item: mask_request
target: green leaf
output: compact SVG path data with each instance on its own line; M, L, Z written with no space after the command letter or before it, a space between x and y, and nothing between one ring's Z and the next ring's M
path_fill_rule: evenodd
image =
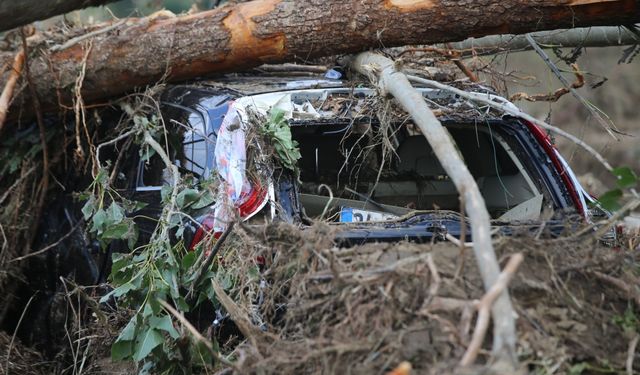
M185 300L181 295L180 297L174 300L176 306L180 312L188 312L190 311L190 307L189 304L187 304Z
M150 147L142 147L139 152L141 159L141 161L146 162L150 160L155 154L156 153L154 149Z
M132 211L136 211L140 210L144 208L149 204L144 202L138 201L137 200L131 210Z
M134 223L131 223L130 227L129 225L130 232L127 238L127 242L129 250L133 250L138 239L139 235L139 230L138 226Z
M100 185L104 185L108 184L108 177L106 169L102 168L100 168L97 175L96 174L95 181Z
M151 327L160 330L167 332L172 338L176 339L180 336L174 327L171 318L167 315L162 317L152 316L149 319L149 323Z
M608 191L608 192L602 195L598 199L598 203L605 209L611 211L615 211L620 209L621 205L619 201L623 197L623 192L619 189Z
M122 256L122 254L114 253L112 257L112 267L111 272L112 274L116 274L127 268L131 266L127 257Z
M276 125L280 125L284 120L285 111L277 108L275 108L270 111L270 117L269 122L272 124Z
M183 208L187 207L190 204L195 202L199 200L200 196L199 192L197 190L188 188L190 189L185 189L180 192L177 196L176 201L178 207Z
M133 264L129 263L128 259L124 259L113 264L112 271L110 275L110 279L114 285L121 285L125 283L130 280L133 274ZM113 267L118 267L114 269Z
M213 360L211 352L203 342L199 341L193 344L191 348L193 357L197 363L206 366L210 366L213 362Z
M291 131L284 117L284 112L280 110L276 109L271 111L269 122L265 125L266 134L272 138L272 142L277 155L282 165L287 168L295 171L297 167L297 161L301 156L297 142L292 139Z
M89 220L95 209L95 205L96 201L94 195L90 196L86 203L84 205L81 211L85 220Z
M583 373L589 367L587 363L584 362L573 365L569 370L569 374L572 375L579 375Z
M190 251L182 258L181 265L181 270L185 273L191 268L197 259L197 255L194 251Z
M160 194L161 192L161 198L162 202L167 203L169 202L170 197L173 190L173 188L172 186L168 184L164 184L161 189Z
M260 274L258 266L251 266L253 267L249 267L248 272L249 279L252 281L258 281L260 278Z
M110 206L107 213L111 222L114 223L120 223L124 218L124 211L122 207L115 202L113 202Z
M126 234L129 232L130 226L129 222L120 222L122 223L115 224L108 227L101 235L101 239L124 239Z
M612 170L612 173L616 176L617 180L616 182L618 187L622 189L634 187L638 182L638 177L633 170L628 167L619 167Z
M157 291L153 297L150 297L148 304L151 306L153 314L157 315L160 314L163 310L163 308L159 301L167 301L167 294L166 290L161 290L163 291Z
M146 303L144 306L142 314L143 317L146 318L153 315L153 308L151 305L151 303Z
M196 210L209 206L213 204L215 200L215 197L213 193L209 190L205 190L201 195L197 201L193 204L191 208Z
M140 361L149 355L153 349L162 344L163 338L161 334L156 329L150 328L140 336L139 341L136 341L135 352L133 357L135 361Z
M162 278L164 281L163 286L164 288L164 283L168 284L170 293L173 298L178 298L180 294L178 289L176 269L174 268L170 268L162 270Z
M137 315L134 315L122 331L116 340L116 342L123 341L130 341L134 340L135 336L135 332L137 324L137 319L138 319Z
M231 274L225 271L224 269L220 268L216 274L216 278L221 287L225 290L230 290L233 286L233 282Z
M133 341L117 341L112 344L111 349L111 357L113 361L122 361L130 358L133 353Z
M120 297L125 294L132 290L136 289L136 286L132 283L128 282L130 283L126 283L119 287L113 290L112 293L115 298Z
M93 218L93 225L90 231L93 232L101 233L103 229L108 218L106 212L102 209L98 209L94 215Z

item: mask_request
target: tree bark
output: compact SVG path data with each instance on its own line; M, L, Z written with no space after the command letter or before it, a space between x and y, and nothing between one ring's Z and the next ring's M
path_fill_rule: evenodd
M116 0L2 0L0 3L0 31L4 31L36 21L46 19L56 15L63 14L78 9L105 4Z
M190 79L213 73L236 71L268 63L303 61L314 57L356 52L372 48L462 40L471 37L507 33L523 33L541 30L581 26L629 24L640 20L640 3L635 0L484 0L480 1L452 0L257 0L190 15L166 18L154 17L131 19L117 27L59 51L52 52L44 43L31 47L30 70L35 79L37 92L44 107L50 109L59 104L70 105L76 81L88 49L82 95L86 104L124 93L138 87L154 83L161 79L176 80ZM0 53L0 66L13 60L13 53ZM6 81L6 72L0 80L0 88ZM21 103L20 97L13 102Z
M542 48L569 47L591 47L622 46L640 44L640 37L625 27L602 26L600 27L578 28L561 30L545 31L532 33L532 37ZM488 36L480 38L470 38L460 42L453 43L448 47L461 51L463 56L494 54L504 52L514 52L534 49L527 40L525 35L504 34Z

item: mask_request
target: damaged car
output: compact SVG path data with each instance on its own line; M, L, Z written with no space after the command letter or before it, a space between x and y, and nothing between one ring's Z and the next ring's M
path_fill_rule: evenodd
M175 85L166 89L161 100L162 117L174 137L170 145L172 159L182 172L202 181L217 181L211 204L198 210L194 215L199 224L188 226L186 242L193 248L210 232L218 236L237 215L249 225L280 221L305 225L317 220L327 221L337 228L335 241L343 247L367 242L408 240L419 242L442 240L448 234L470 240L469 222L460 214L461 202L457 189L438 161L426 139L411 119L390 100L379 97L374 89L338 79L240 76L210 84ZM494 232L506 235L543 231L555 236L567 231L569 225L593 221L596 216L606 215L582 187L575 175L546 132L534 124L467 100L445 90L418 87L419 91L451 135L481 192L491 216ZM162 186L169 182L167 170L162 161L152 158L148 160L139 159L128 179L134 201L158 202ZM511 105L488 88L473 83L463 88Z

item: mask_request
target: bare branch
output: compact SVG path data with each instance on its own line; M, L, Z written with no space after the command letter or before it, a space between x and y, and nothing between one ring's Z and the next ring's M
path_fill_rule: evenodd
M640 43L640 38L625 27L613 26L601 26L595 27L565 29L535 32L530 34L542 48L563 47L596 47L632 45ZM451 43L451 48L458 50L465 56L469 56L473 54L482 55L494 54L502 52L530 50L533 48L527 40L525 35L504 34L487 36L479 38L470 38L460 42Z
M530 33L524 36L536 52L543 60L551 70L562 83L566 89L568 89L571 93L589 112L605 129L614 139L618 140L614 133L617 131L614 124L610 121L606 121L598 111L594 107L594 106L586 101L567 80L561 73L557 66L551 61L549 57L542 49L533 38Z
M523 255L519 253L512 256L495 283L487 293L482 298L478 304L478 316L473 336L471 342L460 363L461 366L469 366L474 362L484 340L488 326L490 309L496 299L506 288L515 273L517 269L524 259Z
M412 87L405 75L396 69L395 64L389 59L373 53L366 52L357 55L352 63L352 67L357 71L368 76L380 89L382 94L391 94L413 119L431 146L436 156L464 199L466 212L471 223L474 251L485 288L488 292L497 281L500 271L491 240L489 215L475 180L462 160L454 145L451 137L435 116L418 91ZM493 352L498 356L506 357L515 362L515 345L516 341L514 313L507 291L505 289L493 306L494 332Z

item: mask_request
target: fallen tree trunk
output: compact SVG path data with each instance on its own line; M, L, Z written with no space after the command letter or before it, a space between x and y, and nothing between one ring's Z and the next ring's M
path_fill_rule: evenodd
M41 20L57 15L62 14L78 9L105 4L116 0L20 0L18 1L0 1L0 31L4 31L36 21Z
M267 63L307 60L314 57L355 52L371 48L461 40L469 37L507 33L518 33L578 26L628 24L640 20L640 4L635 0L490 0L479 2L456 0L332 0L303 2L294 0L257 0L241 4L226 6L197 14L165 18L153 17L129 20L121 25L64 49L53 52L43 43L36 47L37 55L30 58L37 93L42 99L43 106L50 109L60 103L70 107L79 71L85 72L81 90L84 102L93 102L129 91L136 87L152 84L161 79L184 80L216 72L236 71ZM0 66L13 60L13 53L1 53ZM0 81L0 87L6 82L6 72Z
M622 46L640 44L640 36L625 27L604 26L600 27L579 28L536 32L531 34L535 41L543 48L570 47L591 47ZM463 56L469 56L473 54L481 55L528 50L533 49L525 35L504 34L488 36L480 38L470 38L460 42L452 43L448 48L459 50Z
M420 93L414 89L405 75L396 69L393 61L380 55L366 52L358 55L351 66L360 73L370 76L382 93L392 95L397 101L411 116L427 140L440 163L455 185L465 206L465 210L471 224L474 254L485 288L488 292L498 280L500 269L493 247L490 231L490 217L483 198L475 180L462 160L449 132L444 128L428 106ZM494 339L493 354L512 361L516 361L515 348L516 341L515 322L515 314L506 289L504 289L493 305Z

